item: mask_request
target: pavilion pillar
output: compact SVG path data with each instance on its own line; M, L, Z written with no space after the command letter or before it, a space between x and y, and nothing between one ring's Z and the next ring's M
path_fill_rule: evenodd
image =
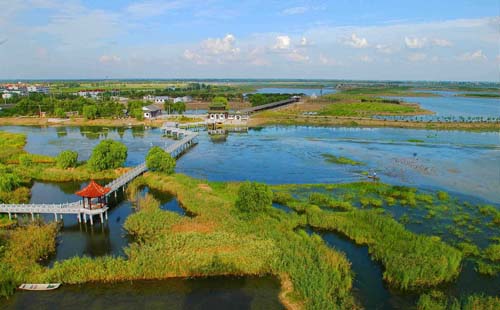
M34 215L34 213L31 213L32 221L34 221L35 220Z
M12 213L8 212L9 220L12 220L11 214Z
M103 216L103 213L100 213L100 215L101 225L104 221Z
M57 223L57 215L58 214L54 213L54 218Z
M80 213L77 214L77 219L78 223L81 223L81 220Z
M61 212L60 217L60 219L63 220L63 214Z
M105 211L105 219L108 220L108 211Z
M83 218L85 225L87 222L86 214L85 213L81 214L83 215Z
M90 222L91 226L93 226L93 218L92 214L89 214Z

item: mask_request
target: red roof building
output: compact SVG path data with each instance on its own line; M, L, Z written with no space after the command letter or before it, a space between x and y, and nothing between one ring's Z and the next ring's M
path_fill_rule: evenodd
M95 207L100 208L104 207L106 204L104 198L106 194L110 192L111 188L102 186L97 183L93 180L86 186L86 187L75 193L77 195L83 197L83 206L85 209L85 198L87 198L89 209L92 209L92 198L97 198L97 204L94 204Z

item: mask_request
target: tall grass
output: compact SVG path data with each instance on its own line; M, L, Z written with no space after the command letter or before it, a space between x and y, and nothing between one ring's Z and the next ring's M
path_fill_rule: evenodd
M332 213L320 212L308 212L308 221L311 226L318 228L338 231L361 245L367 245L372 256L383 263L385 268L383 276L386 281L392 285L402 289L411 289L436 285L453 279L459 274L462 257L461 252L446 244L436 237L430 237L411 233L390 217L384 215L376 210L355 210L347 212Z

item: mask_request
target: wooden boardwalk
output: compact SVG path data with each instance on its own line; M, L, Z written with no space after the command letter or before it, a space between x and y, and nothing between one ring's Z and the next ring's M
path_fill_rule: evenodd
M0 213L7 213L11 219L12 215L21 214L30 214L34 221L34 214L54 214L55 220L64 214L73 214L77 216L79 222L87 222L87 215L92 226L93 224L93 215L99 215L102 223L107 216L108 207L93 209L84 208L81 199L80 201L58 204L0 204ZM164 149L173 157L178 159L185 151L196 144L196 139L198 133L187 130L176 128L165 127L165 129L176 131L176 136L180 139ZM142 174L147 170L146 163L143 162L126 173L115 179L105 186L111 189L106 196L114 194L115 198L119 189L124 187L130 182Z

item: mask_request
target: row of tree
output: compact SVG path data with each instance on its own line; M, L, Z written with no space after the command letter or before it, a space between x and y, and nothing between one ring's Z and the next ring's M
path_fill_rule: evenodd
M248 101L253 105L251 106L258 106L262 105L279 101L286 100L296 95L299 96L303 95L301 94L263 94L258 93L254 94L248 94L247 97Z

